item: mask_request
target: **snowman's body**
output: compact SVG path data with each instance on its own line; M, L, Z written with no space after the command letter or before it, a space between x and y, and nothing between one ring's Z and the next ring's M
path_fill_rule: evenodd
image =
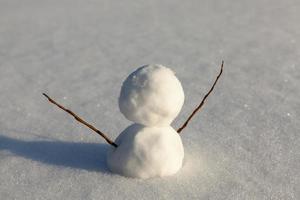
M123 131L115 141L119 146L108 154L108 166L112 171L126 176L133 177L146 178L158 176L166 176L174 174L181 168L184 155L183 146L179 135L171 126L161 127L148 127L137 124L133 124Z
M174 174L181 168L184 155L184 151L180 136L170 125L180 111L184 101L184 95L182 87L179 81L171 70L161 65L148 65L140 68L127 77L123 84L119 100L119 107L124 116L135 123L124 130L118 137L115 142L119 146L110 150L107 157L108 168L113 172L121 174L125 176L143 178L147 178L159 176L166 176Z

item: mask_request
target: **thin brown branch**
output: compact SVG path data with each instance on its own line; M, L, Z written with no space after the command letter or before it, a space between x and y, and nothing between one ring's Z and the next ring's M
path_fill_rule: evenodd
M104 133L97 129L93 126L82 119L77 115L71 111L72 110L67 109L61 105L59 104L48 96L47 94L43 93L43 94L49 101L63 110L71 115L79 122L83 124L94 131L106 140L106 142L115 147L118 147L117 144L116 144L105 135Z
M193 117L201 108L204 105L205 101L210 94L213 90L223 71L224 60L223 62L222 60L221 68L219 73L214 83L209 91L204 97L201 102L194 110L192 113L185 122L177 131L178 133L182 133L180 132L187 126L189 122Z

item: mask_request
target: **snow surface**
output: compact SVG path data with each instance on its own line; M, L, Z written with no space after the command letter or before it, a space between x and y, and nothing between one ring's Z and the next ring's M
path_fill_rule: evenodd
M119 98L119 106L120 110L128 120L148 126L169 126L179 113L184 103L184 92L181 84L172 70L164 66L157 64L149 64L151 65L146 65L139 68L130 74L123 83Z
M148 179L146 178L169 176L175 174L182 166L184 155L184 150L181 138L177 132L171 126L159 127L149 127L138 124L133 124L126 128L117 138L115 142L118 146L117 148L111 146L107 157L107 164L109 169L113 172L130 177Z
M300 65L300 50L300 0L254 0L250 1L230 0L217 1L211 0L189 1L146 1L44 0L0 0L0 182L0 199L252 199L300 199ZM144 180L123 177L109 172L105 163L108 146L100 137L78 123L74 119L47 102L41 93L47 93L114 138L131 123L118 111L118 98L123 79L137 67L149 63L161 63L172 68L181 82L185 92L185 102L181 112L172 125L175 129L179 127L210 87L218 72L221 59L225 60L224 72L212 95L207 100L205 106L182 133L182 139L185 150L185 157L182 169L174 176Z

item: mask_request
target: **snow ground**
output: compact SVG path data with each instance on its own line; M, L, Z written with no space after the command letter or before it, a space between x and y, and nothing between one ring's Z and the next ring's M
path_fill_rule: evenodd
M0 0L0 184L0 199L195 199L300 199L300 57L300 2L296 0L264 0L242 1L238 0L164 1L144 1L47 0ZM45 92L109 134L113 139L130 124L119 112L117 101L122 81L137 67L149 63L159 63L172 67L183 84L186 100L181 113L172 126L177 127L183 122L211 85L218 71L221 59L225 59L225 71L213 94L209 98L204 108L184 131L182 137L185 148L185 163L181 171L172 177L143 180L127 178L110 173L105 164L105 154L108 147L100 137L76 122L69 116L48 103L40 93Z

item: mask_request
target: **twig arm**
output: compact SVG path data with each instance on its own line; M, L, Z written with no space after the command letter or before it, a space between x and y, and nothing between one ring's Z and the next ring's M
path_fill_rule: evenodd
M59 104L48 96L47 94L43 93L44 96L52 103L58 107L71 115L79 122L83 124L94 131L106 140L107 143L115 147L118 147L117 144L116 144L104 134L104 133L97 129L93 126L82 119L77 115L70 110L66 108Z
M213 90L223 71L224 60L223 62L222 60L221 68L219 73L216 79L208 93L205 95L200 104L196 107L192 113L185 122L177 131L178 133L182 133L180 132L187 126L189 122L193 117L201 108L204 105L205 101L210 94Z

